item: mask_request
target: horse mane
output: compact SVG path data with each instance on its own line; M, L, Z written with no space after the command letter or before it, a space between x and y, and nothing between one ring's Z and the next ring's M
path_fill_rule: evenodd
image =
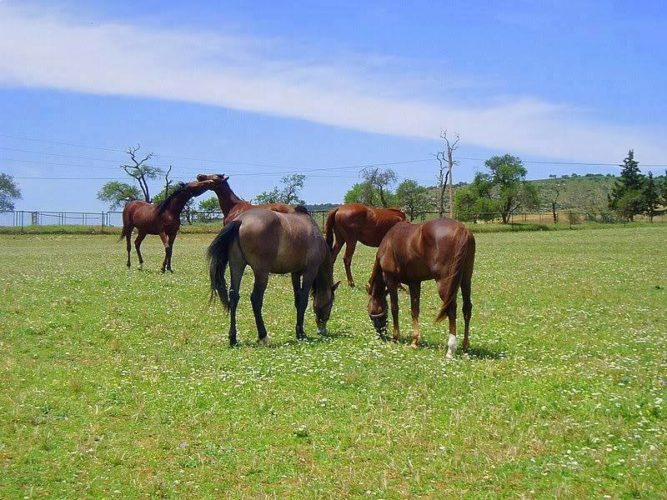
M405 220L406 216L406 215L401 209L397 208L387 208L385 209L394 212L398 215L402 216Z
M382 288L380 295L384 294L384 289L386 289L386 285L379 262L379 259L376 257L369 280L369 294L373 296L374 287L377 286Z
M333 286L333 264L331 250L325 244L325 256L319 268L311 289L311 295L313 296L323 288Z
M301 213L305 214L310 215L310 213L308 209L303 205L297 205L294 209L296 213Z
M161 215L168 207L175 197L180 194L186 190L187 186L186 184L181 182L178 187L161 202L159 203L158 207L158 211Z

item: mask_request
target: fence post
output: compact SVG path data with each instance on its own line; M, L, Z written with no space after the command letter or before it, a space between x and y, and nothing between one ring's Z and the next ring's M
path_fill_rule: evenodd
M105 221L104 218L104 212L101 212L101 234L104 234Z

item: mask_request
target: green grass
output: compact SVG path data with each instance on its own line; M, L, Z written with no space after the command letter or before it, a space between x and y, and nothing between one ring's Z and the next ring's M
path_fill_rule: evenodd
M667 490L666 420L667 378L667 225L599 231L560 231L478 234L470 356L444 361L445 325L432 323L440 307L433 284L424 285L422 300L422 348L409 349L410 320L407 294L401 294L401 325L406 343L378 342L367 316L364 290L374 250L359 246L353 266L359 289L339 288L328 337L318 337L310 309L306 325L309 341L298 343L294 337L294 316L289 277L272 276L265 303L265 318L273 346L258 348L250 304L251 272L244 279L239 315L239 348L227 347L228 319L218 304L209 307L205 252L212 235L182 234L175 243L173 276L158 273L163 251L156 236L144 241L145 271L126 270L123 244L114 236L0 236L0 497L273 496L308 497L374 496L382 499L410 496L459 497L661 497ZM344 276L340 260L335 275Z

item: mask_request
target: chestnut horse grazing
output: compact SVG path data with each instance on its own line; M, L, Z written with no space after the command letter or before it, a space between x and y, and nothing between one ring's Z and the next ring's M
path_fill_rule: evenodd
M283 214L260 208L253 208L242 213L233 221L228 222L211 244L208 251L211 291L211 296L217 295L225 308L231 312L229 332L230 347L237 343L236 313L242 276L246 265L250 265L254 274L254 285L251 297L252 306L260 342L268 342L267 332L261 313L264 294L268 283L269 273L282 274L291 273L297 317L296 322L296 339L305 339L303 324L309 293L313 294L313 306L319 333L325 333L334 299L334 292L338 285L333 283L333 266L329 250L316 223L303 207L297 207L295 213ZM228 290L224 275L227 264L230 268L231 282Z
M398 222L406 220L406 215L401 210L393 208L375 208L359 203L350 203L331 210L328 215L325 226L325 235L327 243L332 250L334 263L343 245L347 245L343 259L349 287L355 286L351 271L351 261L358 241L367 246L378 247L386 233ZM334 233L336 242L334 246Z
M223 174L200 174L196 177L198 181L204 181L209 180L214 182L213 190L217 195L222 213L224 217L224 224L227 224L237 218L239 214L256 207L263 208L277 212L286 213L291 213L295 212L295 207L281 203L275 203L260 205L254 205L238 197L231 189L228 183L229 177Z
M469 345L469 325L472 311L471 288L475 249L475 241L471 232L462 224L451 219L438 219L421 224L397 223L386 235L378 249L373 269L367 288L369 294L368 313L378 334L385 339L387 320L387 291L390 297L394 340L398 339L400 335L398 320L399 307L397 289L400 283L408 284L410 294L413 330L412 346L417 347L420 336L418 323L421 281L435 279L443 305L436 321L441 321L447 315L449 319L449 336L447 358L453 357L456 350L456 296L460 285L463 299L463 312L465 324L463 350L467 352Z
M161 203L153 204L137 200L127 203L123 211L123 228L120 240L126 237L127 247L127 267L130 268L131 238L134 227L139 231L135 241L135 246L139 261L139 268L143 269L143 260L140 248L142 242L147 234L159 235L165 248L165 257L160 271L168 270L172 273L171 260L174 242L180 226L180 215L186 203L193 197L198 196L207 190L213 189L213 181L183 183Z

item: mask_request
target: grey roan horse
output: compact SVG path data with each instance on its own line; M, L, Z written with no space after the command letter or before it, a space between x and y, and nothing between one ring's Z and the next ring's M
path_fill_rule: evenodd
M303 207L298 207L297 212L288 214L257 208L246 211L224 227L208 248L208 254L212 298L216 294L225 308L230 311L229 341L231 346L237 343L236 313L242 276L246 265L250 265L254 274L254 285L251 297L252 306L258 332L259 341L267 342L267 333L261 313L264 295L270 273L279 274L291 273L297 317L296 322L296 335L298 339L305 339L303 324L309 293L313 294L313 305L319 332L326 333L326 324L329 318L334 298L334 292L338 285L333 285L333 265L329 249L316 223ZM230 286L228 291L224 275L227 264L230 268Z

